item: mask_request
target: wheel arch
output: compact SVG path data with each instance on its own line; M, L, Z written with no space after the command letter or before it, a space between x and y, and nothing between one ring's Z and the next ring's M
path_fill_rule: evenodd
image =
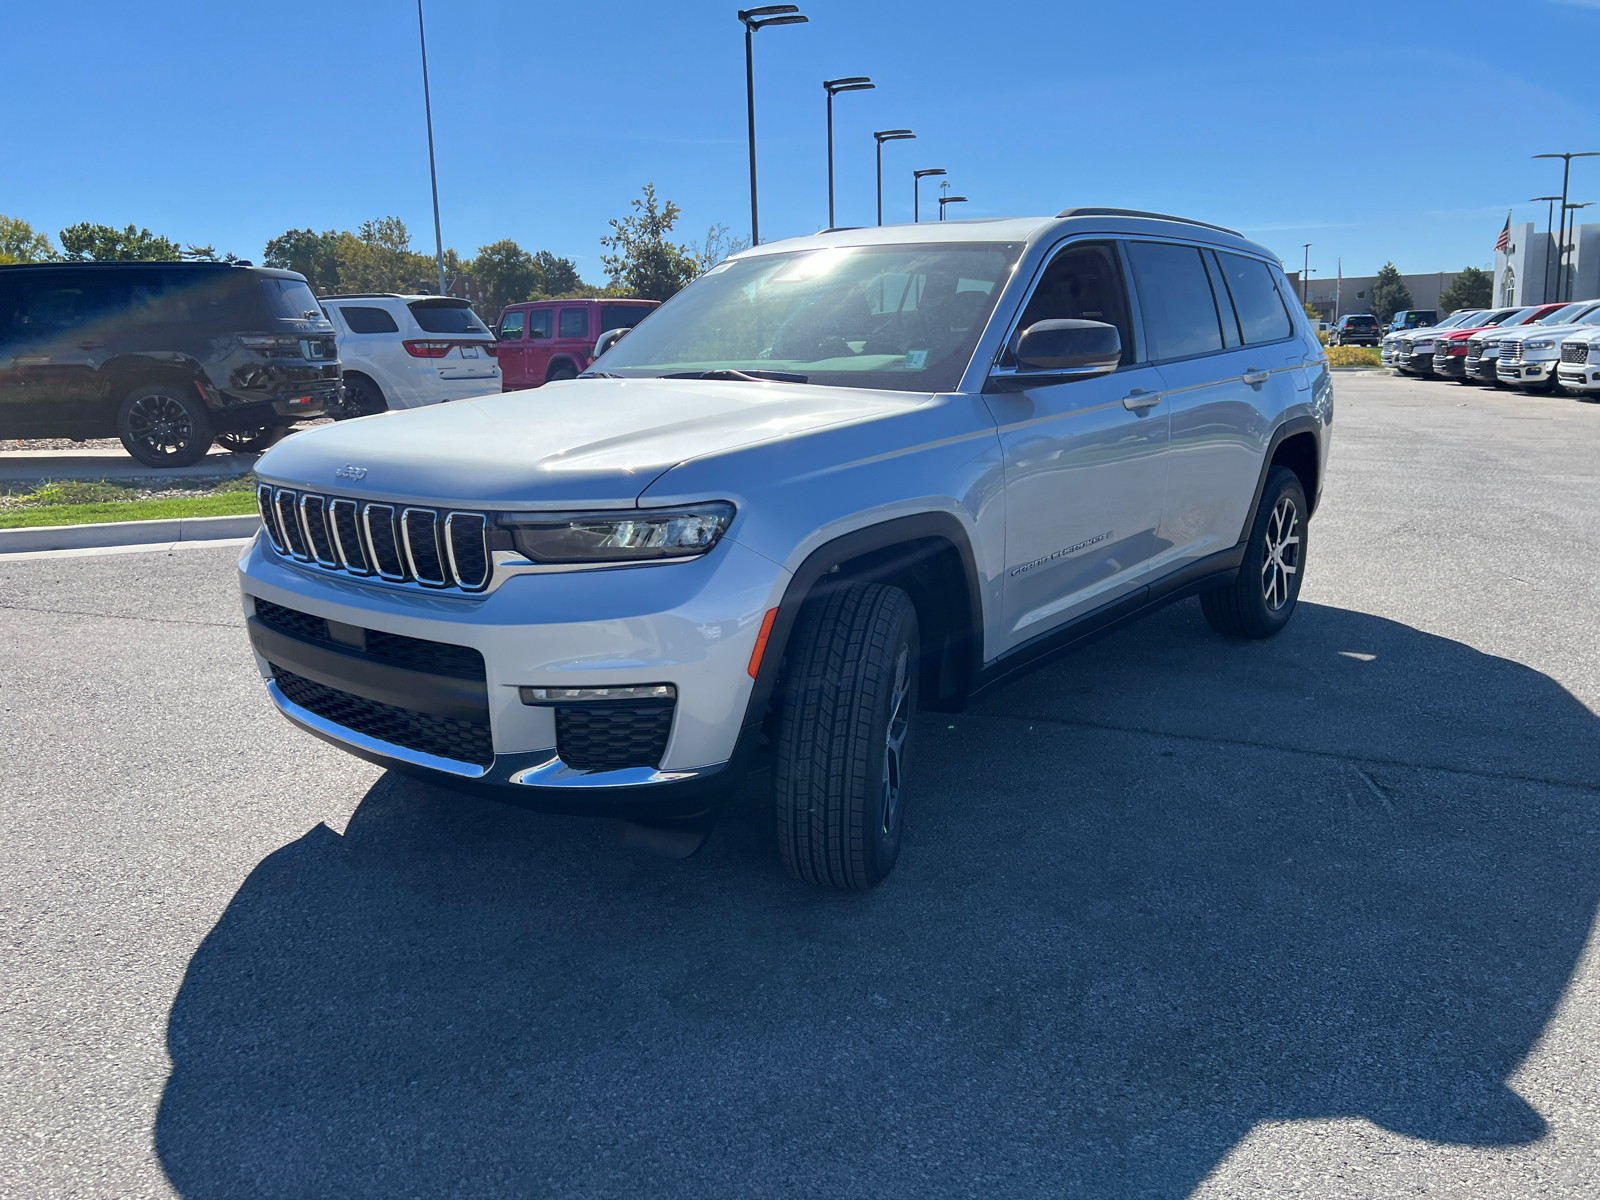
M575 374L580 373L582 369L574 358L566 354L560 354L552 357L547 364L543 382L550 382L552 374L558 367L565 366L570 368Z
M1295 472L1305 493L1311 512L1316 510L1321 479L1321 426L1313 416L1299 416L1286 421L1275 430L1263 460L1253 497L1239 536L1240 543L1245 540L1253 526L1270 471L1275 466L1285 466Z

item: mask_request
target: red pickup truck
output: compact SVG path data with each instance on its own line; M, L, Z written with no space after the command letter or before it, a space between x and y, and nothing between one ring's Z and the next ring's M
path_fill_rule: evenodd
M498 322L496 353L502 373L502 391L532 389L552 380L573 378L593 361L595 342L609 329L633 327L660 303L647 300L563 300L518 303L506 307Z

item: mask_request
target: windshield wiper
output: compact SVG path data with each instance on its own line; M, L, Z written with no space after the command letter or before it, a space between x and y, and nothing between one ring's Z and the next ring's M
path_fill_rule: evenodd
M795 373L763 370L747 371L728 369L715 369L701 372L686 372L669 374L658 377L669 379L695 379L741 381L769 381L805 384L808 380L808 376Z
M618 379L624 377L612 373L600 371L585 371L578 376L578 378L599 378Z

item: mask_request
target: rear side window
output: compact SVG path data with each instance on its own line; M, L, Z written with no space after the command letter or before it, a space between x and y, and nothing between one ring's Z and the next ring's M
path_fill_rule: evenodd
M549 338L551 334L551 312L547 310L530 310L527 317L528 321L528 328L527 337L532 338Z
M642 306L616 305L602 305L600 310L601 334L616 328L630 328L636 325L649 313L650 309Z
M508 312L502 315L497 335L500 340L521 340L524 322L524 312L520 311Z
M366 306L339 306L339 312L353 334L378 334L399 332L398 326L391 314L384 309Z
M559 311L559 337L564 338L577 338L586 337L588 332L588 311L583 308L566 308Z
M444 334L488 333L487 329L478 319L469 306L462 304L443 303L438 301L415 301L408 305L418 324L425 332Z
M1218 310L1199 250L1195 247L1153 242L1129 242L1128 248L1138 289L1150 359L1160 361L1187 357L1223 350Z
M128 290L97 278L56 278L41 281L34 287L21 286L7 305L7 311L0 315L0 340L34 341L84 330L109 328L115 310L126 306Z
M1224 276L1236 310L1244 343L1250 345L1282 340L1292 335L1291 319L1266 263L1235 254L1219 251L1217 256L1222 264Z

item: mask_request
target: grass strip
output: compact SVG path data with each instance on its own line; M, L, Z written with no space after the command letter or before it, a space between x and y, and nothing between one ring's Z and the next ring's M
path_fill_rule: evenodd
M257 511L254 493L242 491L204 496L31 507L0 510L0 528L12 528L247 514Z

